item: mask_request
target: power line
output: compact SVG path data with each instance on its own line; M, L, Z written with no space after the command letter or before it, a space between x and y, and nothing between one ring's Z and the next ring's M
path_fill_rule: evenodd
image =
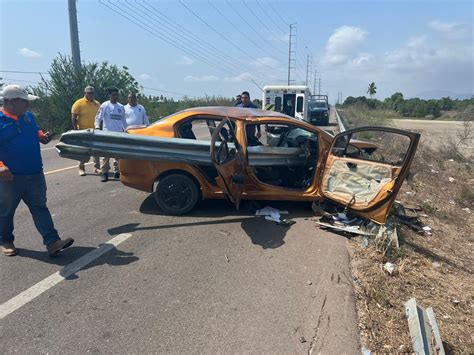
M244 1L246 0L242 0L243 3L247 8L252 15L256 18L259 23L271 33L273 32L266 26L264 22L262 22L259 18L254 12L250 6ZM267 40L262 36L256 31L254 30L264 42L265 44ZM272 47L276 48L279 51L283 53L285 53L285 52L278 48L272 45ZM225 1L230 5L228 1L228 0ZM286 45L286 43L282 41L285 45ZM246 23L248 22L246 21L245 21ZM252 28L253 30L253 27Z
M0 77L0 80L8 80L16 82L23 82L28 83L39 84L39 82L35 81L22 80L13 78Z
M283 31L279 26L278 22L274 20L275 19L271 16L269 14L260 3L258 0L256 0L257 5L261 8L262 12L270 19L278 30L285 35L287 35L286 31ZM286 44L286 42L282 41L283 42Z
M178 38L178 42L186 42L189 50L191 46L197 51L203 51L204 54L201 52L198 54L205 58L216 66L220 66L221 68L225 68L230 71L235 71L231 67L241 68L241 64L236 65L228 60L223 55L222 60L228 63L227 65L214 59L208 56L208 51L203 50L198 41L192 42L194 41L190 40L185 36L178 34L171 28L172 33L166 29L162 27L161 30L165 32L166 34L174 39ZM156 23L158 18L148 13L143 13L136 10L138 9L134 9L128 8L132 11L135 11L139 16L148 17L152 18L151 23ZM151 8L143 7L138 1L134 1L139 5L149 12ZM239 73L236 70L235 73ZM168 27L168 25L164 25Z
M171 91L160 89L153 88L149 87L144 87L142 88L154 91L167 93L176 95L192 97L197 98L197 96L187 94L183 93L182 93Z
M238 26L236 25L221 11L209 0L208 2L219 14L220 15L230 24L231 24L234 29L236 30L249 41L254 44L256 48L262 49L261 44L256 43L252 38L248 36L240 30ZM273 56L274 55L270 53L265 50L270 56ZM239 16L241 15L239 14L238 14Z
M291 25L285 21L274 8L271 3L271 1L268 2L269 8L271 8L275 14L279 17L283 24L287 25L287 26Z
M37 71L39 72L31 71L24 71L6 70L0 70L0 72L11 73L29 74L44 74L51 75L47 72L43 72Z
M205 63L212 67L216 67L216 65L211 62L206 58L197 53L182 46L178 45L152 28L150 29L144 26L151 27L146 25L143 25L133 18L131 18L124 13L123 11L119 11L115 9L115 4L110 6L99 0L99 3L110 9L114 12L148 32L152 35L162 40L167 43L173 47L178 49L186 53L191 56L199 59ZM228 69L222 67L218 69L225 71L224 72L228 71ZM109 5L111 1L109 0Z
M208 49L204 50L205 54L200 54L207 57L207 53L213 53L213 58L218 56L229 65L240 70L244 65L242 62L240 62L229 56L214 46L199 38L186 29L177 28L174 26L178 26L182 27L175 22L171 20L150 4L149 5L145 0L144 3L150 6L145 8L149 11L150 10L160 18L162 26L164 21L168 22L166 23L171 23L171 26L164 24L166 26L171 29L176 36L178 36L188 42L192 46L199 47L198 50L202 50L202 48L207 47ZM256 76L266 77L266 74L256 74ZM139 5L142 5L136 0L134 1ZM177 34L177 32L183 33L183 35ZM187 38L190 37L191 41ZM239 73L236 70L235 73ZM157 20L156 16L154 19ZM223 65L223 63L218 63Z
M259 63L272 69L273 70L274 68L270 66L256 58L250 55L244 51L238 46L222 34L216 30L203 19L187 6L180 0L178 0L179 3L192 14L202 22L215 33L222 38L232 46L245 55Z

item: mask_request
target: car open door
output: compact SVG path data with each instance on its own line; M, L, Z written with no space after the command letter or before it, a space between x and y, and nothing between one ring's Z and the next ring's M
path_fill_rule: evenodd
M243 150L236 137L235 124L227 118L224 118L214 130L212 135L210 148L211 160L217 170L219 175L216 179L217 184L223 189L229 200L235 204L236 208L239 208L245 180L246 162L243 156Z
M399 190L407 175L417 147L420 134L386 127L363 127L346 131L335 136L325 162L323 174L320 183L320 192L323 197L344 206L362 216L379 223L384 223Z

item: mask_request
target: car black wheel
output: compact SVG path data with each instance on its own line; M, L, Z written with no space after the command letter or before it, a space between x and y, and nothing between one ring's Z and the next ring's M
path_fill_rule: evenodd
M186 175L177 173L168 175L159 180L155 191L154 196L156 202L164 213L178 215L188 213L194 208L198 201L199 197L199 189L195 182L189 177Z

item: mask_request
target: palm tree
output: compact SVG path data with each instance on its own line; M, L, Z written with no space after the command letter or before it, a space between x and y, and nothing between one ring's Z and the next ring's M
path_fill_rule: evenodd
M373 98L373 95L375 95L377 90L376 86L374 82L371 82L368 87L367 93L370 95L371 99Z

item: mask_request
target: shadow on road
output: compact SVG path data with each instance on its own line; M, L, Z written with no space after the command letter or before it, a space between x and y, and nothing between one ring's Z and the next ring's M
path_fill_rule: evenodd
M73 246L63 251L58 256L50 257L46 251L40 251L24 249L19 249L18 257L23 257L37 260L46 263L62 266L66 266L68 265L92 251L98 249L91 247L75 247ZM81 269L84 270L94 267L107 264L112 266L127 265L140 259L132 253L126 252L120 250L113 246L109 251ZM78 277L74 274L67 279L74 279Z
M272 248L277 248L285 244L284 239L290 227L278 225L274 222L268 221L262 217L255 217L255 211L266 206L271 206L280 210L288 210L290 213L281 217L285 218L312 217L313 213L308 203L280 201L243 201L240 210L236 210L232 204L224 200L204 200L192 212L182 217L177 216L175 219L176 223L147 226L141 226L140 223L128 223L123 225L108 229L109 235L117 235L123 233L132 233L138 231L144 231L203 226L209 226L209 227L232 223L241 223L241 227L250 239L253 244L261 246L263 249ZM156 215L164 215L155 203L152 195L145 199L140 207L141 214ZM189 222L180 222L192 217L200 217L211 218L210 220ZM221 218L235 216L236 218ZM221 229L220 232L226 233L226 231Z

